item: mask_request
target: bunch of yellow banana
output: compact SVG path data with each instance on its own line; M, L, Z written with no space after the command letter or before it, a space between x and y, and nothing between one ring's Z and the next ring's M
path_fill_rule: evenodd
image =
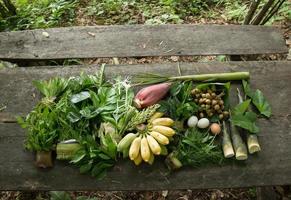
M174 122L171 118L162 117L164 113L156 112L148 121L148 123L143 130L136 133L128 133L119 143L117 147L118 151L125 152L125 150L128 150L128 155L131 160L137 165L141 164L142 160L150 164L154 163L154 155L167 155L167 148L164 146L170 143L169 138L173 136L176 132L171 128L174 124Z

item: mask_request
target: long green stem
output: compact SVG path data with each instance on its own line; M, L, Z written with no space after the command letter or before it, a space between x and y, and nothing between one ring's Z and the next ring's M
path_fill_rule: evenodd
M194 81L198 82L221 81L230 81L241 80L245 80L250 78L250 76L249 72L230 72L228 73L223 73L203 74L197 74L181 76L175 76L171 77L158 74L148 73L144 74L140 74L136 76L135 77L133 82L134 82L133 86L141 85L156 84L164 82L183 81Z
M169 81L183 80L202 81L227 81L242 80L249 79L250 75L249 72L231 72L229 73L219 73L207 74L203 74L187 75L183 76L169 77Z

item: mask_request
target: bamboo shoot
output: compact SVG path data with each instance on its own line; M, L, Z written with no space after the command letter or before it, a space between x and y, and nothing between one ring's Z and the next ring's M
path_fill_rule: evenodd
M251 134L247 131L245 129L245 133L247 134L247 145L249 153L252 154L261 150L258 140L258 138L256 134ZM238 97L239 101L239 103L242 103L243 102L243 98L241 94L239 89L237 88Z
M229 130L226 125L225 121L223 121L223 136L222 145L224 156L225 158L229 158L234 156L234 152L230 136L229 134Z
M247 144L249 153L252 154L256 152L259 152L261 150L260 146L258 142L258 138L257 135L253 134L248 134L247 139Z
M235 156L237 160L246 160L248 158L247 149L247 148L240 135L239 130L236 126L231 123L231 136L233 144L233 145L235 152Z

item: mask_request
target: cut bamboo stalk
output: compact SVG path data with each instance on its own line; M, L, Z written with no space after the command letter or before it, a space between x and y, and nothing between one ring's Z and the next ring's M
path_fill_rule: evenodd
M247 144L249 153L251 154L261 151L261 148L259 144L257 135L253 134L248 134L247 139Z
M235 155L232 144L231 139L229 133L229 129L228 129L226 124L224 120L223 123L223 133L222 146L225 159L226 158L230 158L234 156Z
M235 156L237 160L246 160L248 158L247 149L247 148L240 135L239 130L236 126L231 123L231 136L235 153Z
M247 135L247 145L249 153L252 154L261 150L258 140L258 138L256 134L252 134L250 133L246 130L244 130ZM239 103L242 103L243 101L243 99L239 89L237 88L238 97L239 101Z

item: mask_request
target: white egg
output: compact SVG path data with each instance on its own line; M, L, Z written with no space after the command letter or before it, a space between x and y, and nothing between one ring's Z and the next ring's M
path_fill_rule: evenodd
M188 119L187 123L188 127L195 127L197 125L198 119L196 116L192 116Z
M210 123L208 119L206 118L201 118L198 122L197 124L198 128L203 128L201 129L206 128L208 127Z

